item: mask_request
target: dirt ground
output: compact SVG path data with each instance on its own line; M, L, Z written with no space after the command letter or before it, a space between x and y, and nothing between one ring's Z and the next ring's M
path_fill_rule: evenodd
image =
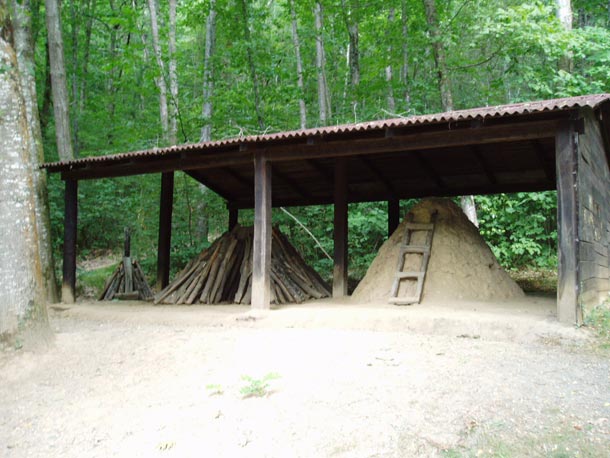
M610 446L610 360L587 331L556 323L553 300L531 297L524 301L498 304L462 303L401 307L332 301L293 306L254 316L243 306L157 307L140 303L81 303L70 308L50 310L55 339L46 351L6 350L0 353L0 457L275 457L550 456L606 456ZM265 395L243 397L261 387Z

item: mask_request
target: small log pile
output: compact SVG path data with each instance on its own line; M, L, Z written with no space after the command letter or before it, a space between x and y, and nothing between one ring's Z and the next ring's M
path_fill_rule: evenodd
M124 256L122 261L106 282L105 286L99 300L105 300L107 301L115 299L132 300L151 300L154 295L146 280L145 276L138 261L130 257L130 233L128 228L125 228Z
M196 303L211 304L226 303L251 304L253 228L237 226L232 230L224 234L195 258L191 260L169 285L155 296L154 303L177 304L192 304ZM330 290L315 270L308 266L298 252L278 229L274 227L272 241L271 272L271 290L272 302L278 304L299 303L312 298L318 299L330 296Z

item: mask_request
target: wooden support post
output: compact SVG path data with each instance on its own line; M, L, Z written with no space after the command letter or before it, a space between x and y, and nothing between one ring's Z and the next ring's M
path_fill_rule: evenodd
M396 198L391 198L393 199L388 200L388 238L392 236L392 235L398 227L400 222L400 200Z
M252 289L251 304L253 309L269 309L271 297L271 258L272 236L272 180L271 165L263 152L256 152L254 159L254 189L255 211L253 251Z
M559 321L567 323L580 323L582 316L578 303L579 293L578 258L578 188L577 184L578 162L578 136L572 123L568 123L558 129L555 140L556 156L558 238L558 274L557 297L557 313Z
M230 231L238 225L239 213L239 209L235 207L234 207L229 204L228 206L229 216L228 230Z
M171 238L171 229L173 205L174 177L174 172L167 172L162 174L160 201L159 224L158 254L157 263L157 286L161 289L166 287L169 282L170 260Z
M75 302L76 294L76 249L77 227L78 203L78 182L73 179L65 179L65 210L64 233L63 258L62 302L70 304Z
M347 295L348 290L348 208L347 193L348 189L347 162L347 158L337 158L335 162L334 179L334 259L333 282L333 297L342 297Z

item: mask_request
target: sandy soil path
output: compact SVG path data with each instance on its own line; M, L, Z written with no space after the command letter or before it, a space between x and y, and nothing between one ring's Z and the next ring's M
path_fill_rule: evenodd
M0 457L188 457L193 456L260 457L561 456L604 456L610 448L610 366L608 355L598 352L585 332L559 325L548 315L549 306L543 302L519 315L499 311L476 315L472 304L458 309L395 309L319 304L284 309L254 320L240 307L158 308L134 304L120 305L83 304L52 314L52 326L56 333L53 345L45 352L5 352L0 354ZM279 377L270 381L265 396L244 398L241 390L254 387L244 376L260 380L272 373Z

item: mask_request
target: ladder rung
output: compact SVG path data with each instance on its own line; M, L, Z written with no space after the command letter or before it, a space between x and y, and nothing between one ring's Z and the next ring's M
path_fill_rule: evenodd
M415 297L391 297L389 300L390 303L398 305L406 305L416 303L420 302L419 301L419 299Z
M397 272L396 277L402 279L410 279L408 278L418 279L422 278L424 274L424 272L406 271L402 271L404 272Z
M432 223L407 223L406 225L406 229L412 230L416 230L429 231L433 230L434 226Z
M408 253L422 253L420 254L428 253L430 250L430 246L424 245L401 245L401 250L403 254Z

